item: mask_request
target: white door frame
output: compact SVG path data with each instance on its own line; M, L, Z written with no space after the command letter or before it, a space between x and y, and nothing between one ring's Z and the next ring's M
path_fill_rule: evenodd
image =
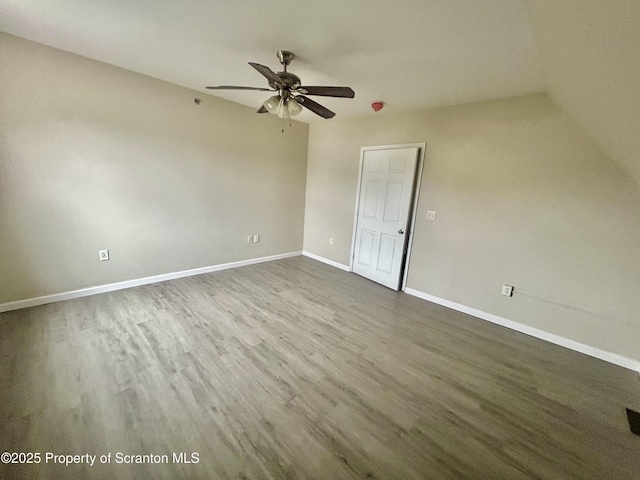
M409 235L405 259L402 266L403 270L403 275L401 287L401 291L405 290L406 286L410 257L414 235L414 228L416 219L418 203L425 157L426 143L410 143L406 144L400 144L362 147L360 151L360 156L357 187L355 195L355 208L349 267L349 271L353 273L353 267L355 251L355 242L357 230L357 225L363 165L365 152L370 151L409 148L413 147L418 148L417 174L415 177L415 182L413 194L412 211L409 227Z

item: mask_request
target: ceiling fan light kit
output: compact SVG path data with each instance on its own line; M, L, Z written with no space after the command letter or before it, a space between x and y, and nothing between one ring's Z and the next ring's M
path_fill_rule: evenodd
M294 97L290 97L285 101L281 96L277 95L271 97L263 104L268 112L276 115L280 118L289 118L298 115L302 110L301 105L296 101Z
M269 67L259 64L250 62L248 63L266 78L270 88L235 86L207 86L206 89L217 90L249 90L277 92L277 94L267 99L256 113L271 113L283 119L297 115L301 112L303 107L326 119L334 117L335 113L307 97L305 95L345 98L354 98L355 94L351 88L347 87L323 86L303 86L299 77L287 71L287 67L295 57L294 53L284 50L279 50L276 55L283 68L282 72L273 72Z

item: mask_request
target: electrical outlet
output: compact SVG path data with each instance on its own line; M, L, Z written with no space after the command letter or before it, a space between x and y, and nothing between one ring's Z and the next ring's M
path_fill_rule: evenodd
M258 234L254 234L253 237L253 243L259 243L260 241L260 235Z
M427 215L426 216L427 220L431 220L431 221L435 220L436 216L436 211L427 211Z
M105 261L109 260L109 250L105 249L106 250L99 250L99 260L101 261Z
M249 244L253 243L253 237L252 235L248 235L246 240L247 244Z
M329 244L332 245L334 244L334 239L335 238L331 237L329 239Z
M510 297L514 296L513 295L513 293L514 287L510 285L504 284L502 287L502 295Z

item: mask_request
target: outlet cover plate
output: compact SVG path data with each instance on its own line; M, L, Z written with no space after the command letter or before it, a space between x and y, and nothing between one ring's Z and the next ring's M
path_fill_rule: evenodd
M103 250L99 250L99 257L100 261L105 261L109 260L109 250L107 249Z

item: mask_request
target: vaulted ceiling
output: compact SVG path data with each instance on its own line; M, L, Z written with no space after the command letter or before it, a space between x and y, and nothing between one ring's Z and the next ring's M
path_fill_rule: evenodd
M204 85L243 85L267 87L266 80L246 63L250 60L279 70L275 52L281 49L290 50L297 55L289 70L298 75L306 85L349 85L357 92L354 100L321 99L342 118L373 113L370 104L377 99L385 101L389 110L402 110L468 102L535 92L544 90L543 72L535 54L528 12L525 0L493 0L489 2L470 0L427 1L423 0L277 0L263 1L241 0L46 0L1 0L0 29L15 35L204 92ZM257 108L269 95L264 92L215 92L218 96ZM301 121L323 120L306 111Z
M620 163L640 186L640 0L531 0L531 9L537 49L543 64L549 95L583 127L613 159Z
M356 99L321 99L340 118L373 114L369 104L377 99L386 102L385 112L425 108L546 91L640 182L640 33L640 3L636 0L445 0L272 0L268 2L244 0L135 0L0 0L0 30L8 33L204 92L204 86L223 84L266 86L265 80L246 63L251 60L279 70L275 52L280 49L292 50L297 56L290 68L308 85L350 85L356 92ZM266 98L267 92L216 92L217 96L257 108ZM306 111L298 119L308 122L324 121Z

